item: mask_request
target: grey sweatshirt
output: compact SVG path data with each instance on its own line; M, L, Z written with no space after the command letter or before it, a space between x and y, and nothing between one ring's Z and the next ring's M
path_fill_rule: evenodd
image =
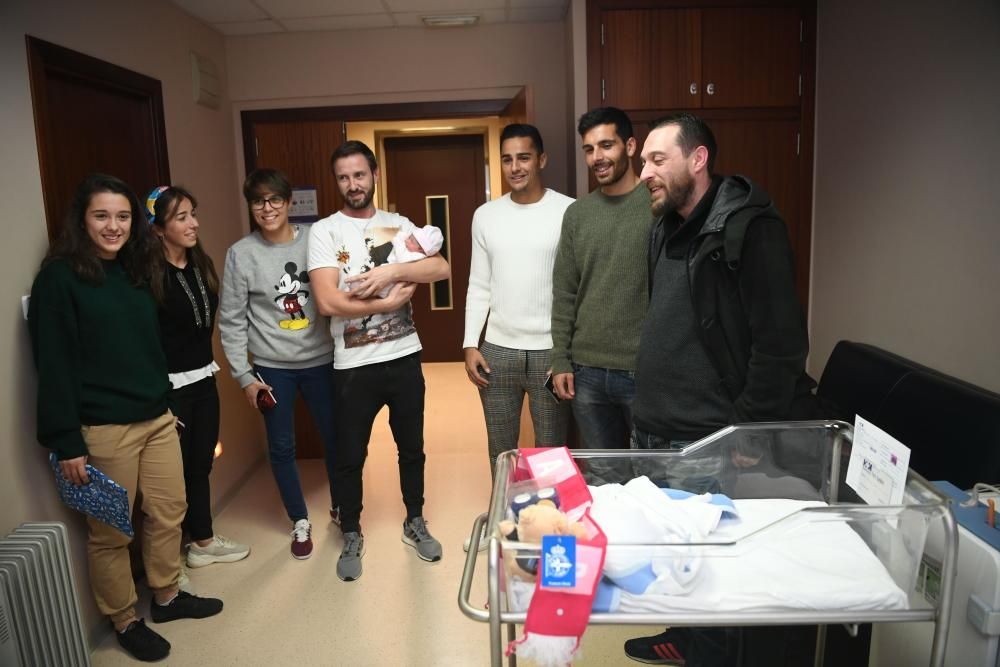
M319 315L312 299L307 270L308 227L293 226L297 231L291 243L275 244L267 241L256 231L229 247L226 257L219 311L219 322L222 345L234 378L244 387L255 380L248 354L252 355L254 363L262 367L289 369L308 368L331 363L333 358L333 342L330 336L328 319Z

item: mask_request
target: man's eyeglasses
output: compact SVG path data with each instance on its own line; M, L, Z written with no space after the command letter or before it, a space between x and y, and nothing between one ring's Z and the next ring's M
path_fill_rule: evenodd
M273 209L279 209L283 207L287 200L281 196L273 196L269 197L250 200L250 207L254 210L262 210L265 208L265 204L270 204Z

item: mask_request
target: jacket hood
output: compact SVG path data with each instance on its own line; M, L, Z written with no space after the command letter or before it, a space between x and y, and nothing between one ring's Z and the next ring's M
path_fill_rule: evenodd
M705 234L718 232L722 230L726 221L732 214L745 209L756 208L762 213L773 204L766 192L759 188L746 176L735 175L724 178L718 189L715 201L699 234Z

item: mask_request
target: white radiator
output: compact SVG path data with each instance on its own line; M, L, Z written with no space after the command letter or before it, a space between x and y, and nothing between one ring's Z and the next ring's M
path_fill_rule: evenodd
M83 630L78 599L71 569L66 530L62 522L25 523L0 541L0 665L71 667L90 666L90 660Z

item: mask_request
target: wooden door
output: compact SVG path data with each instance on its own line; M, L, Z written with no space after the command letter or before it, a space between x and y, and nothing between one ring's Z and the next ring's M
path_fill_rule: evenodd
M72 195L83 178L92 172L103 172L123 179L142 199L154 186L170 184L160 81L83 54L28 36L27 46L42 186L49 237L54 239L61 230Z
M419 287L412 300L415 321L423 347L422 359L426 362L463 361L464 310L471 256L471 221L475 209L485 201L486 170L483 134L385 138L385 162L388 208L406 216L416 225L435 224L442 230L445 241L442 254L451 264L451 279Z
M702 52L703 108L718 108L799 107L802 39L801 10L797 7L774 7L736 8L728 7L702 10L703 47Z
M343 205L330 165L330 158L334 150L344 141L343 122L339 120L304 120L300 121L276 121L255 123L253 128L255 139L255 166L279 169L285 173L293 187L312 186L317 189L318 218L323 218L339 210ZM256 227L251 216L251 228Z

